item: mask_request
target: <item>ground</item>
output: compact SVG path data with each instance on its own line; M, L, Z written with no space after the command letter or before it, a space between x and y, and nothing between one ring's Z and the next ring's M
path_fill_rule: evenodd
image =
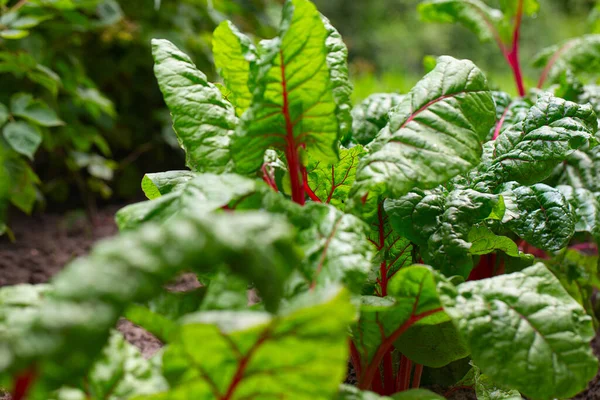
M114 214L119 207L112 206L99 211L92 224L82 213L73 213L61 215L49 214L29 217L21 216L12 220L11 225L17 242L11 243L6 236L0 238L0 286L28 283L36 284L46 282L66 264L73 259L86 254L96 241L115 235L118 231L114 221ZM141 328L122 318L117 326L128 341L138 347L144 356L151 357L162 345L160 341ZM590 384L589 388L577 396L572 400L600 400L600 374ZM190 273L182 276L169 288L176 291L190 290L198 286L197 280ZM475 399L473 392L468 390L461 390L453 393L449 398L456 400ZM600 357L600 335L598 335L592 344L596 355ZM10 400L9 396L0 394L0 400ZM440 388L439 393L446 392ZM349 376L349 382L353 377Z

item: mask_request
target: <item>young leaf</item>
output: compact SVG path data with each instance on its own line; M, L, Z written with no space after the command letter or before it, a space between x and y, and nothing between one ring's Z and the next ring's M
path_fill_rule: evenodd
M370 191L383 196L402 196L414 187L431 188L477 165L481 159L481 143L487 136L495 121L495 106L484 75L469 61L461 61L445 56L439 58L437 67L422 79L390 114L390 122L369 146L370 154L362 159L358 168L356 182L352 192L358 200Z
M316 203L312 203L303 207L303 212L310 218L311 224L308 228L301 230L297 239L305 254L302 270L311 287L327 286L333 283L342 283L353 292L360 292L370 270L374 249L367 239L368 226L358 218L352 215L343 213L331 206Z
M539 263L520 272L477 281L471 281L452 287L443 285L441 299L446 311L452 318L470 348L473 361L492 379L500 384L517 389L531 399L569 398L585 388L588 382L597 373L598 363L591 351L590 342L594 335L590 317L586 315L585 310L571 298L551 272L543 264Z
M335 287L302 296L276 317L260 312L231 312L227 313L207 312L189 315L184 319L176 340L167 347L163 359L165 375L171 384L171 390L163 394L145 397L144 399L168 399L177 398L204 399L283 398L292 393L295 399L331 399L337 393L339 384L346 374L348 351L346 336L347 327L355 317L355 307L351 305L349 293Z
M491 253L498 250L502 251L507 255L511 257L518 257L532 262L534 256L520 252L515 242L508 237L495 235L490 229L485 226L474 226L469 233L468 240L471 244L469 251L470 254L475 255L483 255Z
M340 149L340 159L337 163L330 165L309 158L309 162L307 166L307 170L308 186L320 202L331 204L340 210L344 210L346 201L351 187L355 180L357 167L360 159L365 153L364 149L360 146L356 146L349 149Z
M574 234L575 226L575 219L568 202L560 191L544 184L538 184L531 186L521 186L514 182L509 182L500 188L503 197L513 205L508 207L504 222L508 228L532 245L543 250L556 251L566 246Z
M3 135L7 142L15 151L32 159L42 141L42 136L38 129L26 122L19 121L17 122L11 122L4 126Z
M597 196L588 190L583 188L573 188L569 186L560 185L555 188L560 191L571 205L573 209L573 213L575 218L575 232L587 232L591 234L596 243L600 242L600 203Z
M326 41L329 35L321 16L309 0L287 0L284 6L279 36L274 39L261 42L260 59L252 68L253 80L256 84L256 89L253 93L253 104L244 114L232 144L233 155L237 170L242 173L251 173L262 166L265 150L272 147L284 152L291 169L292 185L301 172L298 148L304 147L313 159L327 163L336 161L338 154L338 141L340 137L340 128L336 114L337 105L333 95Z
M239 31L230 21L224 21L214 30L212 42L213 55L216 68L223 79L227 89L231 94L229 98L236 109L237 116L240 116L245 110L249 108L252 101L252 96L249 85L250 64L256 60L257 56L256 48L250 39Z
M390 111L401 102L404 96L396 93L378 93L369 96L359 104L352 110L352 139L358 143L365 145L371 142L376 136L387 124L389 120L388 116Z
M186 152L186 163L192 171L221 173L231 169L229 146L230 138L237 123L237 119L232 105L223 98L219 89L207 81L206 76L196 68L191 59L169 41L153 39L152 44L155 66L154 71L167 105L173 117L173 125L181 145Z
M149 200L153 200L161 196L172 192L176 190L181 190L181 186L183 185L198 175L193 172L185 170L183 171L172 171L157 173L145 174L142 180L141 186L144 193Z
M133 204L125 207L118 211L116 215L116 220L120 230L129 230L137 228L141 224L149 221L160 222L166 221L181 213L194 212L207 213L228 205L237 200L241 200L255 193L265 192L269 189L261 182L233 174L216 175L208 174L195 174L193 179L186 180L190 176L185 174L183 179L177 179L177 186L170 186L170 192L155 199ZM174 181L170 181L168 185L172 185ZM154 176L155 181L158 182L158 178ZM164 175L159 179L165 179ZM162 180L161 185L166 184Z

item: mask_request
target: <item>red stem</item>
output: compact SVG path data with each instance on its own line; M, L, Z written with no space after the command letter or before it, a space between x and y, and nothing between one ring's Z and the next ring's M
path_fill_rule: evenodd
M393 347L391 347L387 352L384 357L383 365L384 371L384 383L385 395L390 395L395 392L394 383L395 385L394 378L393 362L392 357Z
M396 392L401 392L409 389L409 385L412 366L412 361L404 355L402 355L400 360L400 364L396 384Z
M367 389L370 387L379 366L388 350L393 346L394 342L414 324L422 319L438 312L444 311L442 307L423 312L419 314L415 314L413 309L413 313L408 320L397 329L388 337L383 340L373 358L363 373L359 381L358 387L363 390ZM414 308L418 305L416 302Z
M305 167L302 167L302 174L304 189L305 191L308 195L311 200L321 203L322 201L313 191L308 184L308 182L307 171Z
M541 89L543 86L552 68L561 55L567 50L573 46L573 42L568 42L556 51L553 55L549 60L541 74L537 87Z
M360 354L356 346L352 340L349 341L350 352L352 363L354 367L355 373L357 377L360 377L362 372L362 368Z
M12 393L12 400L25 400L28 393L36 378L36 372L32 369L28 369L19 375L14 379L14 383Z
M383 382L380 375L379 366L377 369L377 375L374 379L372 383L372 388L371 386L372 391L378 394L384 394L385 390L384 385L383 387Z
M519 57L519 41L523 12L523 0L519 0L517 12L515 19L515 25L513 33L513 38L511 50L507 52L505 47L503 48L503 53L507 61L512 68L517 87L518 92L521 97L525 95L526 91L524 86Z
M496 126L493 136L492 140L496 140L498 137L501 131L503 125L505 121L506 116L510 108L511 104L509 104L504 111L499 121Z
M418 389L420 386L422 373L423 371L423 365L421 364L415 364L414 373L413 375L412 386L413 389Z
M276 192L278 192L278 188L275 182L274 178L267 170L266 164L262 164L264 165L260 168L263 174L263 180Z
M285 73L285 68L283 52L280 50L280 67L281 71L283 103L282 110L285 119L286 129L286 141L287 145L285 150L285 154L289 171L292 190L292 200L301 205L305 204L304 184L301 180L302 172L302 165L298 155L298 151L294 136L294 126L291 119L289 107L287 84Z

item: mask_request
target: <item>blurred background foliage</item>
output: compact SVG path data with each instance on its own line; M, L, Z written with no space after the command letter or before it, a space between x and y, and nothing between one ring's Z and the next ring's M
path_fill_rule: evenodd
M154 77L150 38L165 38L172 41L193 57L199 68L209 76L215 78L211 57L211 32L221 20L230 19L244 31L258 38L273 36L282 0L0 0L0 171L0 214L10 205L27 213L35 209L85 207L92 216L96 205L105 201L130 201L140 195L139 182L144 173L182 168L183 159L170 126L170 120ZM417 11L418 0L312 0L341 32L349 48L351 73L355 86L354 100L359 101L374 92L408 91L425 71L423 57L446 54L471 59L487 73L493 85L514 93L511 74L501 54L493 43L481 45L474 35L459 26L420 23ZM595 0L540 0L542 6L539 14L524 21L521 56L527 83L533 84L539 75L528 62L539 49L590 31L600 32ZM485 0L493 7L500 0ZM4 229L0 215L0 232Z

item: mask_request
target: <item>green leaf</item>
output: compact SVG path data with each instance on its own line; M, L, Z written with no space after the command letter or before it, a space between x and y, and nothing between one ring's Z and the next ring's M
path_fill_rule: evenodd
M10 115L8 109L4 104L0 103L0 129L8 120Z
M600 203L597 196L588 190L583 188L573 188L569 186L560 185L555 188L560 191L571 205L573 209L573 213L575 218L575 232L587 232L591 234L596 243L600 242Z
M394 394L391 398L395 400L443 400L445 398L435 393L425 389L411 389L406 391Z
M560 191L544 184L538 184L531 186L521 186L514 182L509 182L499 189L504 199L513 205L507 207L507 215L504 221L506 226L530 244L543 250L555 251L567 246L575 231L575 219L568 202Z
M366 280L370 270L374 249L367 239L368 225L353 215L343 213L333 207L317 203L312 203L303 207L303 213L310 219L311 223L307 228L300 231L297 240L305 254L305 259L301 268L305 278L311 287L327 286L333 284L342 283L354 293L360 292Z
M456 175L466 172L481 162L481 143L487 136L495 121L495 107L484 76L471 61L461 61L445 56L439 58L437 67L422 79L390 114L390 122L369 146L370 154L362 159L358 168L356 182L353 191L355 198L359 199L369 192L396 197L403 195L415 187L432 188Z
M349 138L352 133L353 122L351 113L352 109L352 102L351 97L353 89L349 76L347 58L348 60L348 50L340 34L337 30L326 17L322 16L323 22L328 34L325 43L327 51L327 56L326 60L330 71L330 79L332 87L333 97L336 104L336 114L341 137L342 140Z
M390 111L401 102L404 96L396 93L377 93L369 96L359 104L352 110L352 116L353 120L352 127L352 139L357 142L364 145L368 144L376 137L380 130L386 126L389 120L388 116Z
M249 86L250 63L254 62L257 57L257 52L255 47L251 40L245 35L240 32L230 21L223 21L215 30L213 34L212 44L214 61L216 67L224 81L226 88L232 94L228 97L234 106L239 117L244 111L250 107L252 100L252 95Z
M26 119L28 121L43 127L52 127L61 126L65 124L57 115L55 111L49 107L46 103L40 100L34 100L30 94L20 93L15 95L11 99L11 111L13 115Z
M424 324L437 324L444 321L448 321L448 316L444 313L439 301L434 273L429 267L421 265L415 265L400 269L391 279L388 285L388 296L383 298L374 296L363 296L359 321L352 329L352 337L361 357L361 370L364 371L367 364L377 360L379 347L385 342L395 343L411 326L417 323Z
M12 29L7 29L5 30L0 30L0 37L6 39L12 40L16 40L21 39L28 36L30 32L26 30Z
M196 68L191 59L169 41L153 39L152 44L155 65L154 70L161 90L173 118L173 127L176 132L180 143L186 152L186 163L192 171L221 173L231 169L229 145L231 136L237 124L237 120L233 106L223 98L219 89L207 81L206 76Z
M333 400L390 400L391 398L387 396L380 396L374 392L368 391L362 391L355 386L344 384L340 386L340 390L337 396Z
M168 386L162 375L160 362L160 358L145 359L137 348L126 341L120 332L113 331L107 344L99 358L95 363L85 380L85 384L77 392L88 398L112 400L118 400L146 394L154 393L165 390ZM62 388L56 397L50 400L72 400L73 392L68 392L66 388Z
M542 82L554 83L558 80L560 76L568 70L577 76L581 74L594 73L600 68L600 35L596 34L588 34L567 41L559 45L552 46L541 51L534 59L534 66L540 68L544 68Z
M498 10L491 8L482 1L478 0L431 0L423 2L417 7L422 20L426 22L449 23L459 23L476 34L481 41L488 41L496 39L495 28L503 18L502 12Z
M472 367L464 378L463 378L455 385L459 387L462 386L474 387L477 395L477 399L486 400L522 400L520 393L518 391L504 388L499 386L487 376L481 373L480 369L471 361L470 364Z
M355 317L355 307L351 305L349 293L336 287L310 293L297 299L280 314L275 316L260 312L233 312L225 313L207 312L189 315L184 319L176 341L168 346L163 357L165 375L171 384L171 391L153 396L143 397L147 399L162 399L185 398L192 399L239 398L276 398L285 397L292 393L295 399L330 399L337 393L339 384L347 372L348 347L346 337L347 327Z
M200 215L182 215L167 226L147 225L138 230L103 242L95 248L87 258L78 259L57 275L51 283L52 295L44 299L37 307L26 314L20 314L22 329L2 330L3 359L11 361L10 371L15 372L35 364L40 378L36 383L48 388L72 382L85 373L107 339L109 330L130 303L147 301L162 290L163 285L185 269L205 273L226 265L225 270L254 283L268 310L276 310L283 290L283 283L300 258L293 244L294 236L290 226L280 219L268 214L247 212L238 214ZM3 364L1 373L6 373L7 364Z
M587 148L575 151L568 156L561 166L560 164L554 169L552 180L559 184L563 184L571 186L575 188L584 188L596 193L600 191L600 145L591 149Z
M179 214L188 212L205 213L213 211L228 205L237 200L241 200L255 193L264 192L269 189L262 183L239 175L231 174L216 175L208 174L197 174L191 179L184 181L190 175L184 175L184 179L177 179L177 186L171 186L171 192L154 199L126 206L117 212L116 220L120 230L129 230L137 228L141 224L149 221L160 222L165 222L175 217ZM160 179L166 179L163 174Z
M17 152L28 157L29 159L33 159L35 153L39 147L42 141L42 135L36 128L28 123L19 121L20 122L11 122L6 125L3 130L3 135L9 145Z
M502 133L505 129L510 127L515 124L524 120L533 104L527 99L519 98L511 99L509 95L503 92L493 92L494 99L496 106L496 116L498 121L494 128L494 132ZM490 137L490 140L493 136L493 133Z
M590 105L581 105L554 97L548 93L544 93L538 97L537 102L529 111L525 120L503 131L496 141L489 142L491 156L482 167L505 182L513 180L525 185L536 183L548 177L554 167L565 159L572 152L589 144L593 146L597 143L593 135L597 130L598 124L595 113Z
M161 196L172 192L176 190L180 190L183 185L198 175L190 171L185 170L183 171L170 171L158 173L145 174L142 180L141 186L144 193L148 199L153 200Z
M470 254L475 255L482 255L491 253L499 250L511 257L518 257L532 262L534 256L520 252L515 242L508 237L495 235L490 229L485 226L474 226L469 233L468 240L471 244L469 251Z
M452 318L470 348L472 360L492 379L500 384L517 389L529 398L536 399L569 398L585 388L589 380L595 376L599 363L591 351L590 342L594 335L590 317L586 315L585 310L570 297L550 271L543 264L539 263L520 272L477 281L472 281L461 284L455 288L448 286L443 287L441 297L445 310Z
M243 115L232 144L232 152L237 170L241 173L251 173L262 166L265 151L269 148L285 151L289 163L295 167L298 148L303 146L313 159L327 163L336 161L338 156L338 142L341 132L336 112L338 105L335 100L328 62L328 52L326 41L329 35L321 16L309 0L290 0L285 3L278 37L261 43L259 51L261 58L251 68L251 80L256 84L252 105ZM300 170L291 172L299 174Z
M355 180L357 167L360 159L365 153L364 149L360 146L356 146L349 149L340 149L340 159L337 163L330 165L310 158L307 167L307 171L308 185L321 202L325 203L329 203L340 210L344 210L349 191Z

